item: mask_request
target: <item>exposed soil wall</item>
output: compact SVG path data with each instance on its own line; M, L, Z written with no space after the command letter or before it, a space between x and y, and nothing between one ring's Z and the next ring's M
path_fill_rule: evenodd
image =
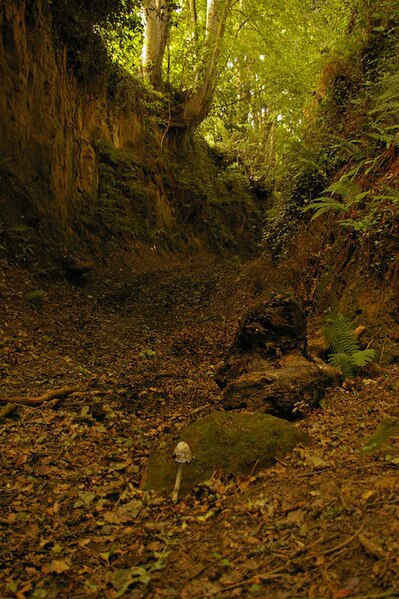
M101 97L95 98L86 93L82 93L74 77L66 70L66 53L57 52L53 49L49 3L43 0L3 0L0 5L0 23L3 33L0 43L0 78L2 82L0 89L0 156L11 172L23 186L28 187L41 197L43 210L53 213L65 223L70 219L72 210L71 198L77 201L96 191L97 179L96 157L92 142L94 134L109 139L116 146L137 142L142 134L142 125L136 113L130 109L128 118L119 110L116 101L112 104Z

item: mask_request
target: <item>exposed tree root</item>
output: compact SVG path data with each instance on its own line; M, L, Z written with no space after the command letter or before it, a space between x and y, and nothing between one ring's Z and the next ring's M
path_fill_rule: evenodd
M45 402L49 401L53 399L60 399L65 397L79 390L75 387L67 387L56 390L52 390L40 396L35 398L29 397L20 397L0 398L0 403L12 404L28 406L34 407L39 406Z

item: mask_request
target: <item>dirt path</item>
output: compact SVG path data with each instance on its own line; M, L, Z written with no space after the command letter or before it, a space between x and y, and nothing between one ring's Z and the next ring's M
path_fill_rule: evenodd
M207 597L250 596L284 598L399 597L399 481L398 477L399 447L397 437L372 455L359 451L382 418L399 409L399 377L396 369L374 369L367 379L357 380L348 388L332 390L323 408L298 425L309 431L314 442L256 477L240 481L215 479L174 506L169 498L140 491L139 484L148 455L166 432L177 435L181 427L218 407L219 394L211 372L222 357L234 333L238 316L251 299L237 281L241 270L236 260L205 261L134 273L122 272L119 281L105 278L88 287L74 287L64 282L44 283L4 263L1 270L1 396L38 396L50 389L72 386L79 390L65 399L34 408L22 407L0 423L2 485L0 527L0 596L22 598ZM27 294L41 287L48 295L43 299L27 300Z

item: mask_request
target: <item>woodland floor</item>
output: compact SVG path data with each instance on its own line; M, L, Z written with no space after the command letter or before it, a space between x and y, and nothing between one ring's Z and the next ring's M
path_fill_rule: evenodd
M297 425L311 433L312 445L298 449L270 469L241 480L213 480L174 505L169 497L142 491L139 485L148 456L167 432L177 436L180 428L218 407L219 391L212 378L213 367L222 359L234 335L238 318L244 308L257 299L240 281L243 269L237 260L180 262L169 258L167 267L155 259L150 269L142 270L139 255L131 270L122 264L119 280L105 276L80 287L64 281L46 282L4 262L0 266L0 365L1 397L24 396L36 397L52 389L75 387L73 395L34 407L20 407L0 422L2 483L0 525L0 597L41 599L52 598L180 597L184 598L249 596L280 599L368 598L399 597L399 443L397 437L375 454L364 454L360 450L381 420L399 409L399 375L395 367L374 367L366 377L329 391L325 405ZM48 296L36 306L26 294L41 288Z

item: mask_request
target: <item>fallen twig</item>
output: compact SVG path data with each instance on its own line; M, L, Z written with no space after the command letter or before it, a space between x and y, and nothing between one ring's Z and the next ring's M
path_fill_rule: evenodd
M265 582L281 577L288 567L285 565L283 566L277 567L265 573L258 574L247 579L236 583L229 584L223 585L223 590L229 591L248 586ZM202 594L198 596L197 595L198 599L202 599L202 597L208 597L208 594Z
M381 599L386 598L399 597L399 589L397 589L393 588L385 592L375 594L359 595L354 596L349 598L350 599L364 599L364 597L367 597L367 599Z
M75 387L67 387L56 390L49 391L41 396L35 398L29 397L22 397L0 398L0 403L13 404L17 405L32 406L39 406L45 402L49 401L53 399L60 399L65 397L79 390Z
M341 543L324 551L308 556L304 559L313 559L317 558L334 553L339 550L351 543L355 538L359 536L361 533L364 527L364 523L362 523L361 527L350 537Z
M181 419L185 419L190 416L194 415L207 409L209 409L210 405L206 404L207 405L201 406L189 412L187 412L183 414L179 414L171 418L173 421Z
M286 572L288 566L284 565L284 566L277 567L273 569L268 572L255 575L248 579L240 582L231 584L224 587L227 590L231 590L250 585L255 584L259 584L259 582L266 582L273 579L281 576L281 573Z

